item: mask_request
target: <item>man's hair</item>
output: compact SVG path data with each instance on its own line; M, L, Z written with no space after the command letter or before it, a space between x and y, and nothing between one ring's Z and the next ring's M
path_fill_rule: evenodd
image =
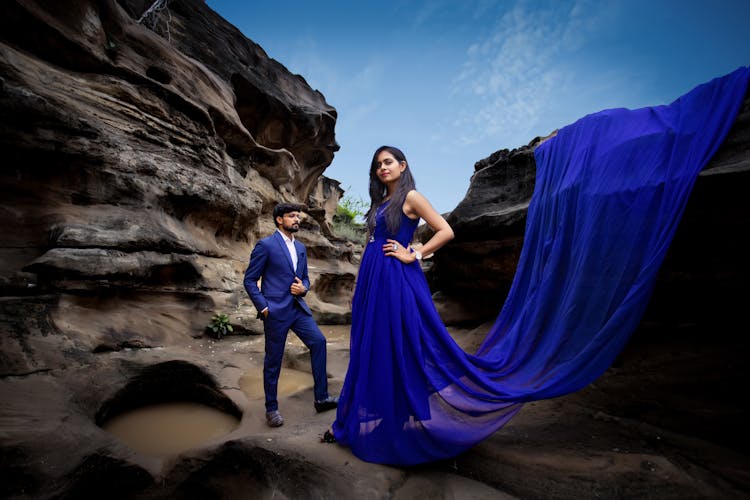
M286 214L292 212L300 212L300 206L295 204L287 203L279 203L274 207L273 214L273 218L274 224L278 227L277 217L282 217Z

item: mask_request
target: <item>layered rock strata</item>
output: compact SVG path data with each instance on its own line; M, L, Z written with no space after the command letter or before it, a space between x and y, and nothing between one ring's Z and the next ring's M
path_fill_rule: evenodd
M274 230L269 213L276 201L303 203L310 218L299 238L311 246L313 287L310 298L319 316L338 323L348 321L347 307L355 273L351 248L332 236L331 219L342 191L337 182L321 176L338 148L334 132L337 111L299 75L293 75L200 1L170 2L148 23L137 22L148 7L159 2L125 1L40 2L21 0L5 4L0 49L3 164L0 174L0 221L8 230L0 249L0 285L7 295L58 294L58 325L65 325L67 303L92 311L108 329L99 332L99 343L118 344L107 337L140 337L128 341L157 345L163 318L179 318L187 334L197 334L214 310L230 312L240 328L260 329L240 282L253 242ZM140 327L123 329L122 311L139 311ZM314 283L323 274L319 296Z

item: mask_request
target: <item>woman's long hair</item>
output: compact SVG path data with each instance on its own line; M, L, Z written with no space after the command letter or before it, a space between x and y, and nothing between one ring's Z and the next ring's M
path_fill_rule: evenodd
M377 156L384 151L390 152L397 161L406 163L406 168L401 174L396 187L384 212L388 232L394 235L398 232L401 221L402 208L408 193L415 188L415 181L411 174L407 160L403 152L397 148L390 146L381 146L375 152L371 162L369 192L371 200L371 204L366 216L369 235L374 234L376 214L388 193L386 185L378 178L377 173Z

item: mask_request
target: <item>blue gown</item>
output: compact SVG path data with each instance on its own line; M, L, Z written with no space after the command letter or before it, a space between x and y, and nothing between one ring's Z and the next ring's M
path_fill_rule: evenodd
M477 442L474 429L469 438L453 431L469 421L467 417L474 412L489 435L520 409L520 404L490 403L491 412L485 402L468 398L459 390L440 392L435 384L443 378L442 371L448 369L455 373L472 369L467 355L450 336L436 310L424 275L419 263L404 264L395 258L385 255L382 248L388 237L408 247L418 223L403 214L398 234L388 234L382 210L377 215L374 237L365 248L360 266L352 306L350 361L333 429L337 441L351 447L355 455L367 461L401 465L408 465L451 456ZM450 412L450 404L460 408L458 412Z
M537 177L528 213L523 247L514 280L500 314L476 354L465 353L450 337L433 304L427 282L418 263L404 264L381 251L387 237L408 246L418 222L403 215L398 234L388 235L382 214L377 214L374 238L364 250L352 306L350 361L333 427L334 437L365 461L396 465L410 465L456 456L496 431L518 412L523 402L562 395L580 389L602 374L621 350L643 314L659 269L700 169L710 160L733 124L747 89L750 68L743 68L699 86L669 105L630 110L614 109L592 114L566 127L536 149Z

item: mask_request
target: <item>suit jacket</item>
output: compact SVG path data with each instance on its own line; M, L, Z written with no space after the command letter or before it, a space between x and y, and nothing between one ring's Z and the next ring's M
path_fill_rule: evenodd
M302 296L291 295L290 289L295 277L299 277L307 291L310 287L307 259L305 246L295 239L294 244L298 257L297 268L293 269L291 257L281 234L277 229L272 235L258 241L251 254L248 267L244 277L244 286L262 319L261 311L268 306L269 312L269 317L291 313L294 307L300 307L306 314L313 315ZM259 279L262 279L260 289L257 284Z

